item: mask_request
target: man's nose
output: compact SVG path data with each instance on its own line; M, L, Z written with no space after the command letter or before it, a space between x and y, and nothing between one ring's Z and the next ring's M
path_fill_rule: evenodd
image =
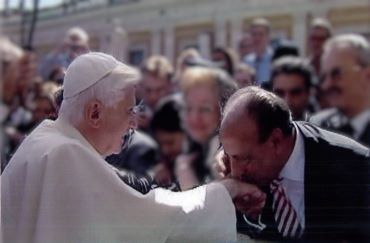
M129 122L129 128L135 129L139 128L138 127L137 115L136 114L132 116L131 115Z
M332 84L332 78L328 76L326 77L322 80L321 87L324 91L329 89Z
M231 175L233 178L240 179L241 176L243 172L243 170L239 163L232 159L230 159Z

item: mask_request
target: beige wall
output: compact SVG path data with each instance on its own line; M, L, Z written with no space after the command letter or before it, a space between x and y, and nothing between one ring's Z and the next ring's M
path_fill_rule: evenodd
M89 11L63 18L49 19L40 22L35 37L35 43L41 54L45 52L58 44L68 28L78 25L86 29L91 35L91 43L94 49L100 48L104 51L109 48L113 27L118 23L128 32L129 45L126 52L141 50L146 58L153 53L166 55L172 62L184 46L191 45L200 45L204 47L204 43L209 43L210 48L221 44L235 48L243 30L247 29L251 20L255 17L264 17L270 20L272 27L272 37L283 36L294 39L304 54L306 49L306 37L309 23L314 16L326 17L333 23L334 33L354 32L363 34L370 37L370 2L366 0L274 0L188 0L184 1L172 0L150 0L119 6L110 9L106 8ZM3 31L17 41L18 38L19 26L5 22L3 26Z

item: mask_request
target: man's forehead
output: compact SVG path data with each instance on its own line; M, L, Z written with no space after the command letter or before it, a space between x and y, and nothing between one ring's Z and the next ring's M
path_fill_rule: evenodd
M323 57L323 66L329 66L333 64L340 64L351 63L356 62L356 57L353 49L347 45L342 44L344 45L337 45L333 46L325 51Z
M243 131L256 130L256 126L255 122L252 118L247 112L242 109L245 107L240 104L237 104L233 109L229 109L224 115L224 117L221 124L220 131L221 134L229 133L231 129L231 131L235 131L238 133L242 133Z

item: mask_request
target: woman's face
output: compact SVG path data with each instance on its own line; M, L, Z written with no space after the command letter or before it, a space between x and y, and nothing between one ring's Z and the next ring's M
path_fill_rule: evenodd
M183 116L185 128L192 139L201 144L206 143L215 132L219 125L220 117L220 110L217 90L208 86L198 86L192 88L185 93L185 104Z

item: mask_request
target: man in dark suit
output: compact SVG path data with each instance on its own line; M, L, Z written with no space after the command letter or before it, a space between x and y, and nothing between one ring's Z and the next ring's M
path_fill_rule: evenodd
M325 128L342 133L355 139L366 146L370 146L370 44L364 37L354 34L338 35L329 40L325 46L324 53L322 60L322 76L323 86L328 93L328 99L333 108L325 110L312 117L310 121Z
M220 140L223 145L225 166L230 169L230 176L246 182L258 185L267 195L262 213L254 214L238 214L238 229L240 233L248 234L251 238L270 240L361 240L370 239L370 150L357 142L341 135L321 129L314 125L304 122L293 122L288 107L283 100L271 93L256 87L248 87L238 91L230 98L225 108L220 130Z

